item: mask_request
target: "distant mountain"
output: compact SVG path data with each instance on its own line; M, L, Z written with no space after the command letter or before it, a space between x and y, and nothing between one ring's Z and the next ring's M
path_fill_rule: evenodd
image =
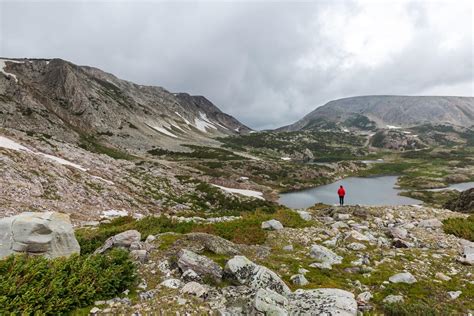
M81 66L59 59L0 59L0 127L15 129L33 133L41 133L71 142L80 142L86 139L133 150L148 150L154 147L162 147L172 149L179 149L181 144L202 144L217 143L213 138L220 136L247 133L251 130L231 116L222 112L208 100L201 96L193 96L183 93L171 93L160 87L139 85L118 78L113 75L93 67Z
M314 128L321 128L338 126L342 128L369 130L381 128L409 127L428 123L433 124L448 124L466 127L474 126L474 97L436 96L358 96L331 101L324 105L317 108L302 119L293 124L280 128L279 131L295 131Z

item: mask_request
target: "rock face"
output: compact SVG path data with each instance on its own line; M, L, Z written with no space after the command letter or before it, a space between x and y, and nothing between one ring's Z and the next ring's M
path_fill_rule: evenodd
M177 263L182 272L189 270L196 272L201 278L207 276L212 278L217 281L222 278L223 271L221 267L216 263L210 259L204 256L199 255L186 249L182 249L178 254L178 261Z
M247 133L251 130L231 116L224 113L203 96L194 96L184 93L172 93L160 87L138 85L118 78L113 75L91 67L76 65L61 59L42 60L34 59L16 59L12 62L6 62L7 70L16 76L19 82L15 83L4 76L0 76L0 92L5 96L0 103L0 112L12 118L2 122L3 127L52 134L64 140L77 140L80 133L100 135L106 133L107 143L118 148L126 147L136 151L149 150L156 146L178 149L177 144L192 141L198 143L210 140L211 136ZM27 117L21 113L31 113Z
M453 211L461 212L466 213L474 213L474 188L472 188L462 192L459 197L447 202L444 206L444 207Z
M75 237L73 229L68 215L54 212L39 213L33 212L27 212L14 216L0 219L0 259L12 254L23 253L34 255L41 255L49 258L66 257L72 254L80 252L80 247Z
M229 260L226 265L224 271L226 276L227 276L231 279L235 280L241 284L246 285L254 289L264 288L269 289L279 294L285 295L291 292L287 285L286 285L276 273L265 267L255 264L244 256L236 256Z

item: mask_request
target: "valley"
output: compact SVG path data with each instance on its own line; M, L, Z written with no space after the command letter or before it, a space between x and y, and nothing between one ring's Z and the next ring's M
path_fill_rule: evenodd
M295 314L388 315L466 315L474 311L474 237L472 191L443 190L451 185L474 182L474 98L440 97L366 96L333 101L319 108L297 123L274 130L254 131L220 109L205 98L127 82L101 70L56 59L2 59L0 79L0 254L6 253L0 263L0 313L68 313L73 315L148 314L291 315ZM368 178L391 179L387 191L397 187L401 204L381 197L376 203L351 203L349 182L347 205L339 208L335 189L334 202L316 203L293 209L278 203L281 194L319 187L352 177ZM57 234L76 240L81 253L67 243L63 246L72 251L69 258L56 258L53 238L34 239L39 235L57 233L40 214L60 213L69 230ZM375 182L368 188L355 181L359 194L384 189ZM15 228L15 220L32 230Z

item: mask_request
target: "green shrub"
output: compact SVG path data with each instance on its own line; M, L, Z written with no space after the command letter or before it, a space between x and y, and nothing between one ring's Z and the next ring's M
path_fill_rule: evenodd
M474 215L472 215L467 218L450 218L443 221L443 226L444 232L448 234L452 234L456 236L467 240L474 241Z
M79 256L75 255L68 258L60 258L49 260L43 257L12 256L0 261L0 315L13 313L17 314L62 314L77 308L88 306L97 300L112 298L130 287L136 280L134 263L129 259L127 251L115 249L104 255Z

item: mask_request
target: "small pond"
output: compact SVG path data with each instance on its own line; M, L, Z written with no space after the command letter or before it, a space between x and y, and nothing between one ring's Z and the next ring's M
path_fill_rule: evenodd
M356 204L365 205L406 205L421 204L421 201L411 198L397 195L402 191L396 188L397 176L381 176L379 177L370 177L366 178L360 177L349 177L330 184L300 191L285 193L280 195L279 203L291 208L306 208L318 203L323 203L333 205L338 203L338 198L337 191L340 185L343 185L346 191L345 204L350 205Z

